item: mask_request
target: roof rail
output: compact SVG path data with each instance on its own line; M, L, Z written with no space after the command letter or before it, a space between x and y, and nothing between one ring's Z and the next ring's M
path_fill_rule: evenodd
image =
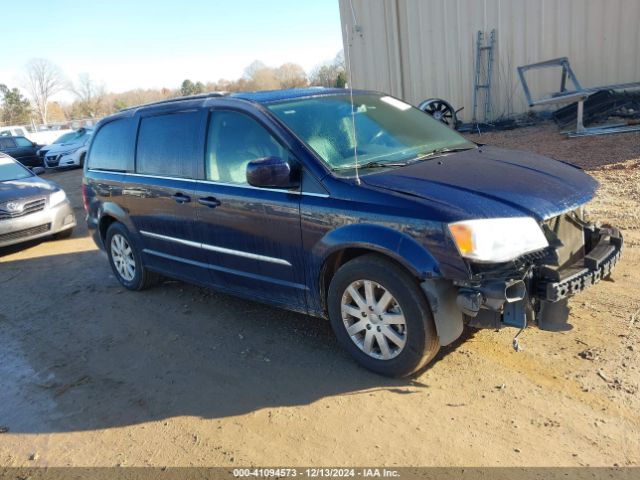
M163 100L148 103L125 108L118 111L120 112L124 112L141 108L151 106L166 104L175 102L193 100L204 99L212 97L221 97L225 96L229 94L229 92L207 92L207 93L185 96L175 97Z

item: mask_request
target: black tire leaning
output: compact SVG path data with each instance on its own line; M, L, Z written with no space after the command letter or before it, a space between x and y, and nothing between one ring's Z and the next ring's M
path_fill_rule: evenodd
M416 279L406 270L392 261L378 254L367 254L350 261L338 269L331 281L327 298L329 318L333 329L340 343L354 358L361 366L379 374L392 377L403 377L418 372L428 364L438 352L440 346L430 306ZM376 359L363 352L351 339L342 320L341 301L344 292L351 283L364 279L373 281L383 286L394 296L403 312L406 324L406 345L396 357L389 360Z
M124 225L118 222L114 222L108 227L105 238L105 247L111 267L118 281L126 288L130 290L137 291L143 290L152 286L158 283L160 279L160 275L147 269L142 262L142 256L140 250L127 229ZM129 281L121 276L116 267L112 256L111 247L112 238L117 234L122 235L131 247L132 252L135 265L135 270L133 279Z

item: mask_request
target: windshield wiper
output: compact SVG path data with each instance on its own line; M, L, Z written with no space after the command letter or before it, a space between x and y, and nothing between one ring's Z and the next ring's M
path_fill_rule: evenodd
M408 161L396 162L388 162L372 161L357 165L359 169L378 168L388 168L405 166L411 164L430 158L436 157L447 153L451 153L469 150L476 147L460 147L448 148L443 148L435 149L425 154L420 155ZM339 171L353 169L356 167L356 163L352 164L332 168L332 171Z
M358 169L381 168L387 168L404 166L408 164L408 162L387 162L371 161L362 164L358 164ZM356 163L332 168L332 171L336 171L347 170L356 168Z
M452 153L470 150L476 147L458 147L450 148L444 147L442 148L435 149L425 154L420 155L409 162L413 163L432 158L448 153Z

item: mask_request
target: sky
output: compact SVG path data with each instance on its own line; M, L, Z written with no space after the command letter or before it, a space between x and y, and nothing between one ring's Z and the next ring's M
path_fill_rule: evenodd
M26 2L2 2L2 18L16 21L2 21L2 37L10 40L0 55L0 83L20 88L25 65L32 58L45 58L58 65L69 80L76 80L79 74L88 73L92 79L105 85L107 91L120 92L135 88L177 88L185 78L204 82L238 78L252 61L259 60L274 67L286 62L298 63L308 72L317 64L333 58L342 47L341 25L337 0L95 0L82 2L67 0L30 0ZM68 99L69 93L61 93L57 99Z

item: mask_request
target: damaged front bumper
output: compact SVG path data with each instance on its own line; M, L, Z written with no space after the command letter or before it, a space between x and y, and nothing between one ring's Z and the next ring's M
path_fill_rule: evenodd
M538 268L537 274L538 278L536 288L537 297L542 301L557 302L581 292L590 286L609 276L620 258L623 245L623 238L618 229L610 228L594 228L593 231L585 231L588 241L593 247L585 256L569 266L558 270L545 267Z
M585 224L582 229L584 235L583 254L560 267L549 261L549 255L543 255L537 258L533 257L510 269L498 270L479 276L478 280L459 286L457 304L464 315L467 324L479 328L497 328L508 326L523 328L529 323L536 323L540 328L554 331L566 329L568 317L567 299L610 275L621 255L623 244L623 238L618 229L596 227L590 224Z
M573 222L575 231L572 242L565 233L563 240L543 251L532 253L507 264L478 266L469 281L450 281L443 279L428 279L422 282L421 286L430 305L441 346L448 345L460 337L465 324L472 327L498 329L505 326L515 327L523 330L527 325L535 324L542 330L559 331L569 329L567 299L610 275L621 255L623 239L619 231L613 228L601 228L590 224ZM518 349L517 334L514 340L514 348Z

